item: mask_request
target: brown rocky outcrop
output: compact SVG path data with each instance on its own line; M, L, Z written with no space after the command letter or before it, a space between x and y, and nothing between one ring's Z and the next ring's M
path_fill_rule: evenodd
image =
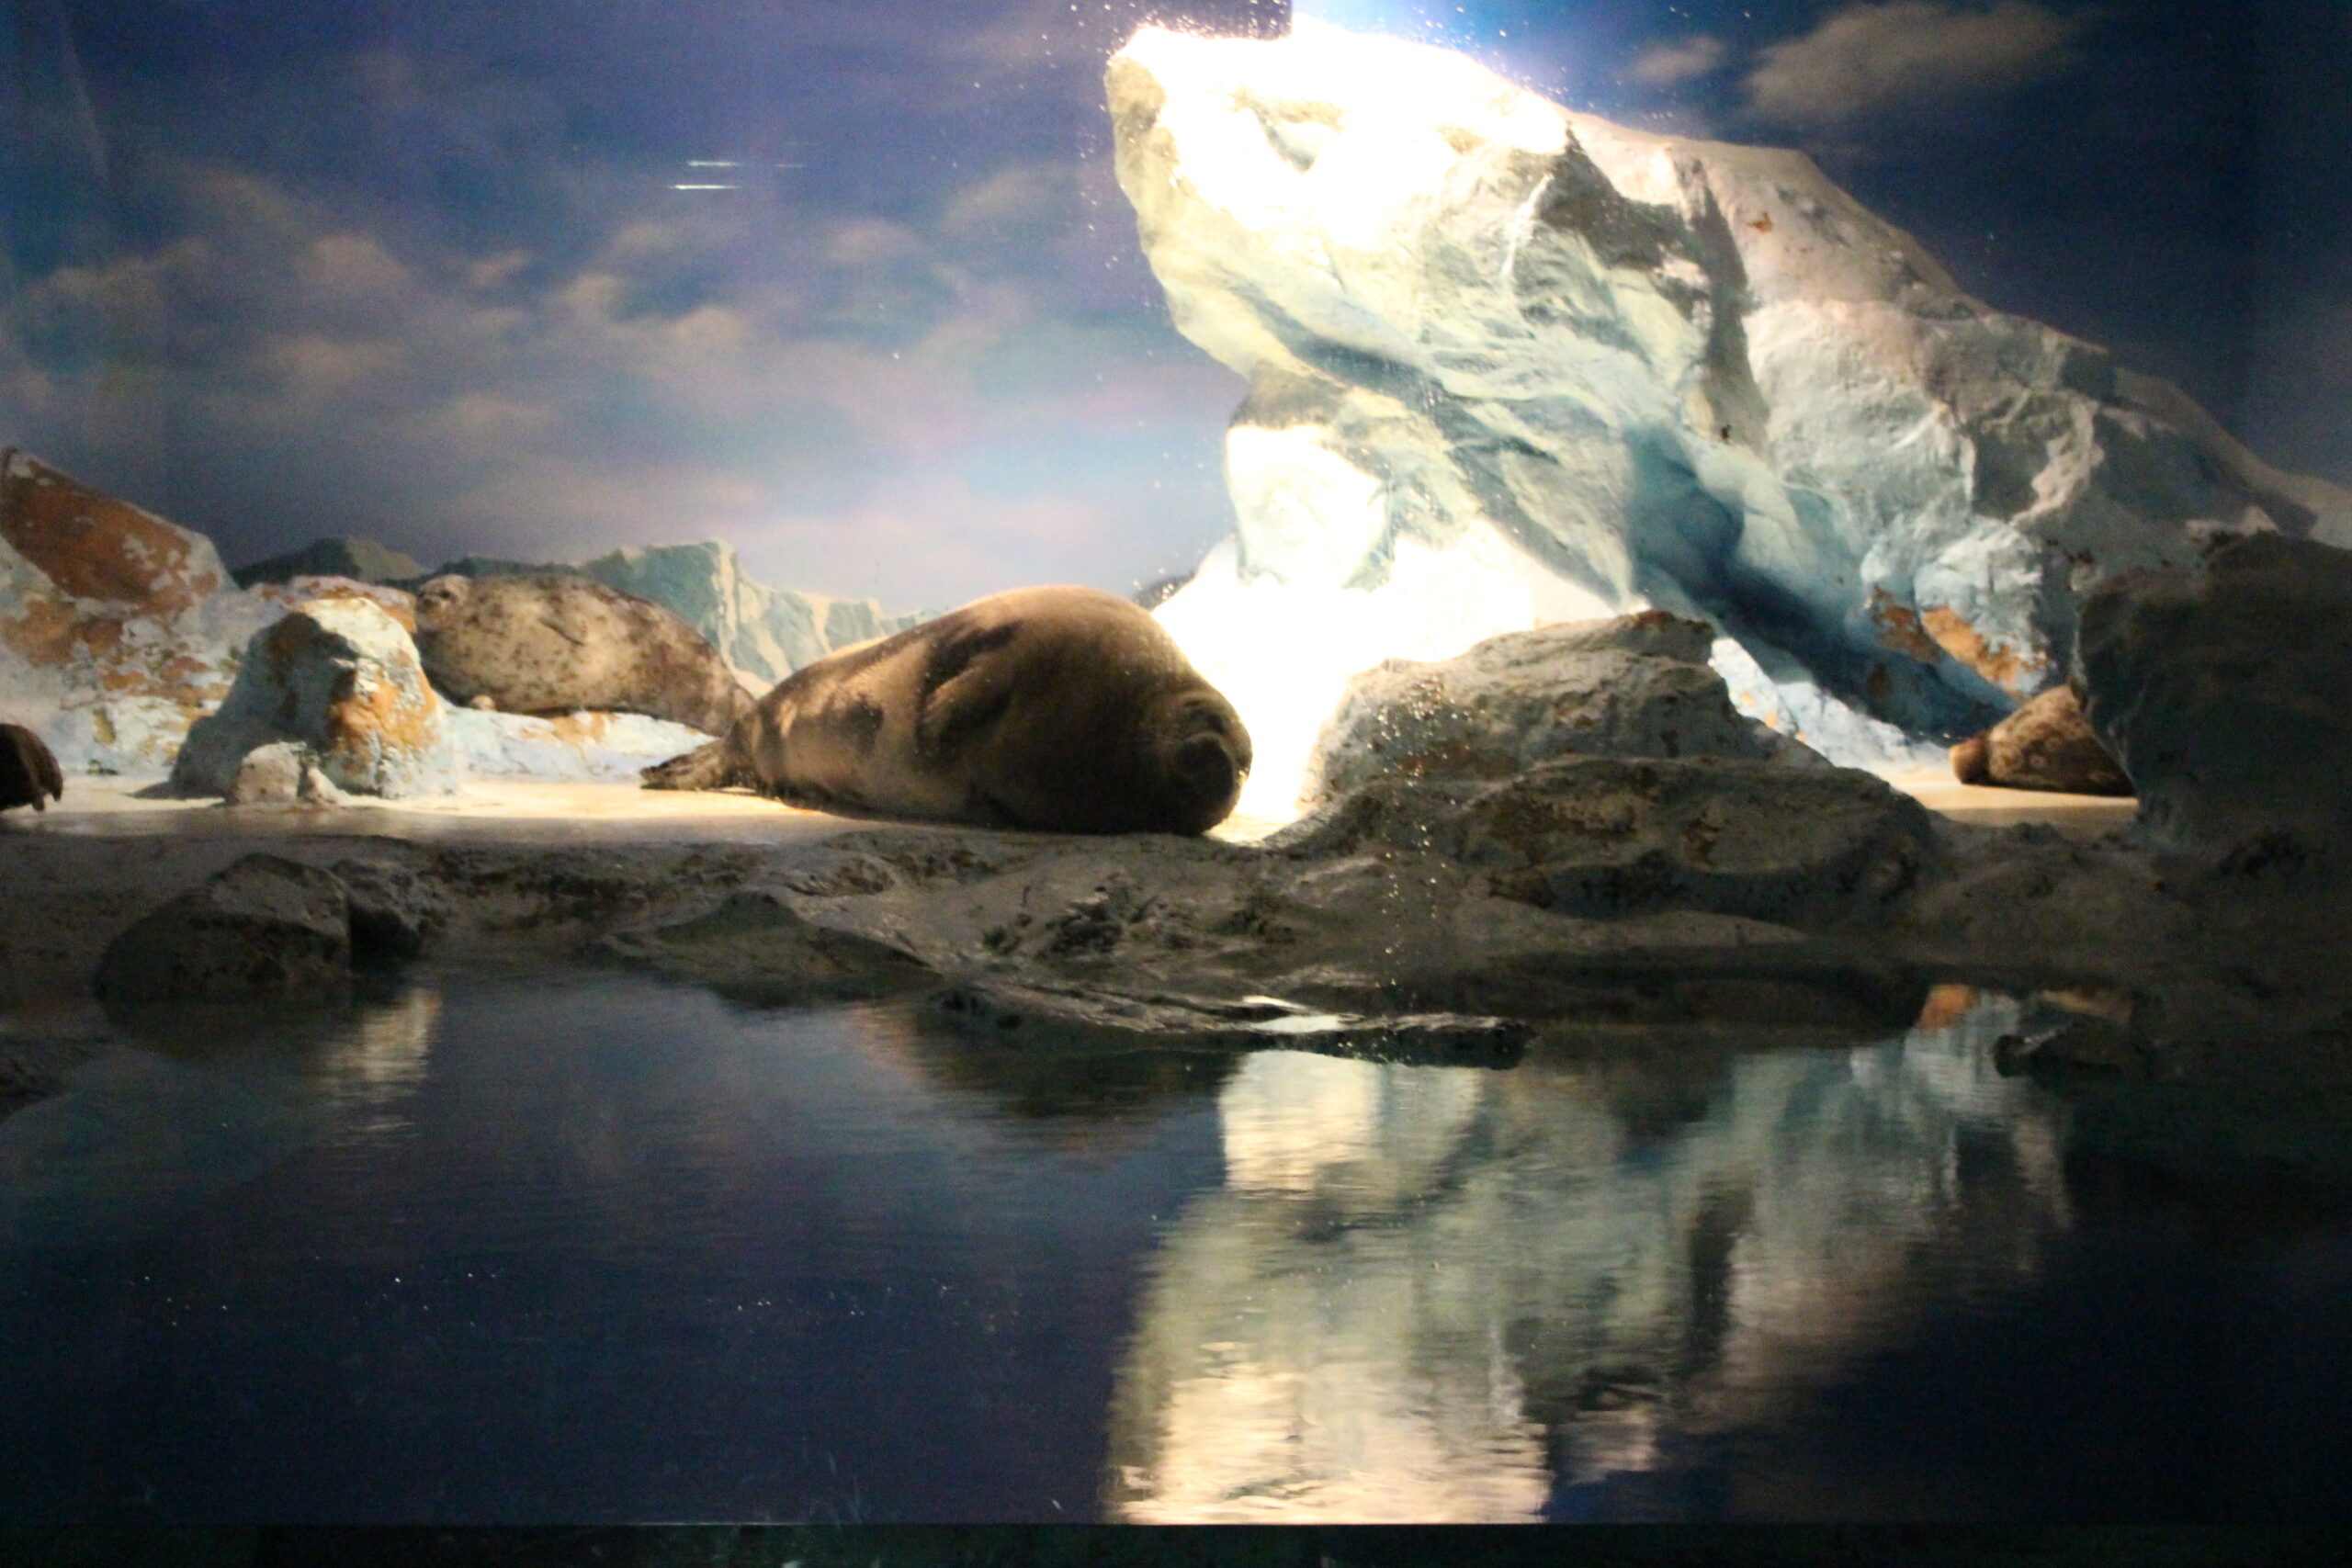
M270 611L232 588L216 550L205 537L89 486L21 450L0 453L0 687L72 770L140 771L165 766L191 721L229 690L236 649Z

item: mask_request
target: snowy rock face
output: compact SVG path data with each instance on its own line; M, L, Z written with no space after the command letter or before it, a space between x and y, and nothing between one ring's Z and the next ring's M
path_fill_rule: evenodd
M40 733L67 772L162 773L195 717L229 690L238 647L275 612L233 589L212 545L201 536L92 489L24 452L0 454L0 712Z
M2352 554L2303 541L2260 537L2228 543L2201 566L2131 573L2100 587L2084 604L2078 654L2086 714L2136 788L2143 818L2175 842L2224 848L2263 833L2284 832L2324 851L2352 840Z
M1504 779L1555 757L1574 755L1660 758L1711 756L1758 759L1784 754L1810 758L1804 748L1735 711L1723 679L1706 661L1715 633L1704 623L1651 610L1610 621L1556 626L1490 638L1453 660L1432 663L1392 660L1351 679L1311 759L1303 798L1314 805L1384 776Z
M1261 745L1260 810L1282 784L1283 701L1250 673L1273 668L1328 713L1344 676L1384 657L1444 658L1491 634L1650 605L1705 615L1726 633L1716 658L1747 710L1850 761L1921 761L1916 739L1973 734L2059 677L2071 646L2076 592L2109 570L2190 559L2215 532L2270 529L2352 544L2352 495L2265 468L2176 389L2120 369L2103 350L1975 302L1911 238L1870 215L1800 154L1646 135L1563 110L1449 51L1300 22L1286 39L1215 39L1146 28L1110 63L1119 177L1180 331L1251 382L1227 438L1236 539L1160 612L1197 665L1235 700Z
M458 786L457 756L448 733L447 711L429 685L410 635L385 611L367 599L348 598L308 603L253 637L232 688L219 710L192 727L173 767L172 784L187 794L228 795L248 753L283 741L300 742L315 754L319 770L336 787L350 794L395 798L452 793Z
M446 712L447 726L467 776L519 778L548 782L600 782L634 784L640 770L700 748L710 737L688 727L637 714L592 712L550 716L535 716L452 708Z
M584 575L670 609L706 637L759 693L793 671L849 645L902 630L922 617L914 615L887 616L873 600L842 600L763 585L745 574L732 547L718 540L695 544L625 548L591 559L579 569Z

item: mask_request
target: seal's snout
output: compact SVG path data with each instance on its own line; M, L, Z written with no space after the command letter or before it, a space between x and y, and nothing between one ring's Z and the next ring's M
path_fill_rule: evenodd
M415 592L414 608L421 627L427 627L447 616L454 615L470 595L471 584L464 576L450 574L434 579L422 585Z
M1185 831L1204 831L1231 814L1252 760L1250 741L1237 715L1220 696L1194 692L1178 698L1161 714L1162 758L1168 782Z

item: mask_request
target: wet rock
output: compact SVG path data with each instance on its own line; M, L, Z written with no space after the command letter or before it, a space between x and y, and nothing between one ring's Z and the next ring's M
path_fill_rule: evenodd
M2305 540L2260 536L2220 545L2201 565L2126 573L2092 592L2083 604L2076 657L2087 718L2138 789L2143 820L2173 843L2222 850L2270 834L2286 834L2316 850L2352 842L2352 552Z
M712 982L734 994L755 998L825 998L883 994L935 980L938 973L904 947L872 935L810 919L811 898L784 888L744 888L731 893L714 909L687 920L650 930L613 933L599 942L603 952L683 978Z
M1436 1066L1508 1067L1517 1063L1532 1031L1526 1024L1498 1018L1438 1014L1367 1017L1326 1012L1269 997L1227 1000L1162 993L1133 994L1104 988L993 981L966 981L933 997L934 1009L967 1030L1004 1044L1047 1033L1060 1040L1117 1044L1251 1050L1280 1048L1369 1060Z
M2156 1064L2153 1047L2124 1022L2094 1015L2076 1015L2040 1032L2005 1034L1994 1043L1994 1061L2004 1077L2026 1073L2038 1077L2089 1074L2144 1078L2154 1074Z
M164 903L113 940L100 960L93 988L109 1007L171 1002L230 1002L337 989L350 980L351 907L345 886L327 871L272 855L246 856L204 884Z
M0 723L0 811L28 805L38 812L45 811L47 801L62 797L62 775L55 757L38 735L19 725Z
M73 1070L99 1054L108 1043L103 1034L76 1036L47 1034L28 1036L0 1033L0 1118L62 1091Z
M2133 785L2091 728L2077 695L2069 685L2059 685L2037 696L1989 729L1951 749L1954 775L1962 783L2000 787L2104 795L2130 795Z
M388 861L352 859L335 863L332 873L345 889L348 904L350 939L355 963L381 965L415 957L447 921L447 901L442 891L410 868Z
M1268 840L1268 846L1310 856L1340 854L1373 845L1439 855L1482 874L1497 895L1564 914L1598 919L1679 908L1737 915L1803 929L1866 919L1909 888L1934 855L1928 813L1870 773L1843 769L1799 770L1748 760L1571 758L1550 761L1500 784L1389 779L1354 792Z
M232 692L218 712L194 726L173 767L172 786L185 795L228 795L250 752L288 741L309 747L323 777L350 794L394 798L451 793L458 785L458 768L442 704L427 682L413 641L385 610L363 599L312 601L254 637Z
M1353 678L1310 758L1303 798L1316 805L1383 776L1502 779L1561 756L1789 758L1818 761L1810 751L1735 711L1723 678L1706 662L1715 634L1705 622L1649 611L1611 620L1555 626L1489 638L1453 660L1427 663L1394 660Z

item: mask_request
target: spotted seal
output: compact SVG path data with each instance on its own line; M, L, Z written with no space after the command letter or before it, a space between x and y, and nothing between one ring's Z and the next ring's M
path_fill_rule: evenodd
M1057 586L1019 589L980 600L889 637L836 652L782 681L719 741L645 771L648 788L691 789L744 786L797 804L855 814L1086 833L1203 832L1230 813L1251 761L1250 740L1231 705L1196 672L1160 626L1133 603L1096 589Z
M549 573L478 577L443 574L416 591L416 646L431 683L457 703L526 715L586 710L641 713L722 736L753 704L724 659L694 628L666 608L582 576Z

